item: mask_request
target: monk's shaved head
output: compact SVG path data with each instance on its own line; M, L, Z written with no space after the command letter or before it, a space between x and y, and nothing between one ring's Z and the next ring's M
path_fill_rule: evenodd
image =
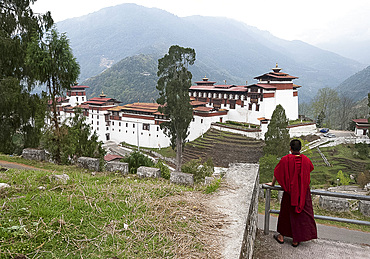
M291 146L292 151L300 151L301 149L301 141L297 139L293 139L290 143L290 148Z

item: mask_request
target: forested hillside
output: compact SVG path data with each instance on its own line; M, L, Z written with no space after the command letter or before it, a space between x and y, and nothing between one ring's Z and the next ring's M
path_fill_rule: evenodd
M157 75L156 77L157 69L157 59L150 55L143 55L143 54L126 58L117 63L99 75L86 80L83 84L91 87L88 91L88 98L93 97L97 97L102 91L110 97L113 97L124 104L136 102L139 100L141 102L154 102L158 96L158 93L156 89Z
M190 69L193 74L193 80L198 80L205 76L220 83L226 81L233 84L243 84L247 81L251 83L254 77L269 71L277 61L284 72L300 77L295 83L303 86L300 90L300 101L309 101L321 87L335 87L348 77L361 70L364 66L357 62L320 49L300 41L286 41L273 36L268 32L259 30L240 22L228 18L196 16L181 18L162 10L140 6L133 4L124 4L113 7L106 8L94 13L80 17L66 20L57 24L58 29L62 32L66 32L70 39L73 50L81 66L81 72L80 81L95 76L107 68L125 58L141 54L149 54L159 57L163 56L171 45L177 44L181 46L194 48L197 54L195 65ZM149 89L155 84L144 86Z
M370 94L370 66L368 66L368 67L350 77L338 86L337 91L356 100L360 100L366 97L369 92Z

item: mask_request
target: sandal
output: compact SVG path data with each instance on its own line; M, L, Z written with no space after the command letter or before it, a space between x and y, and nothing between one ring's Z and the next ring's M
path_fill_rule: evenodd
M284 242L285 241L281 241L277 238L282 235L280 234L274 234L273 237L279 244L283 244Z
M292 243L293 248L294 247L298 247L300 243L301 242L297 242L297 244Z

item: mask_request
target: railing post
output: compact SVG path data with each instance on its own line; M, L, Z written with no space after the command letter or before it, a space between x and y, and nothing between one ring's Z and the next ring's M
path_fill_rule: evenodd
M269 229L270 211L270 206L271 190L268 188L266 188L265 203L265 209L264 226L264 234L267 235L269 234Z

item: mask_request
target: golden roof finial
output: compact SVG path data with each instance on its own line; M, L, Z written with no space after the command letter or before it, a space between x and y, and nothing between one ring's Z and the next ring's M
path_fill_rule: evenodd
M276 61L276 68L278 68L278 63Z
M102 93L100 95L101 98L107 97L106 96L103 91L102 89Z

